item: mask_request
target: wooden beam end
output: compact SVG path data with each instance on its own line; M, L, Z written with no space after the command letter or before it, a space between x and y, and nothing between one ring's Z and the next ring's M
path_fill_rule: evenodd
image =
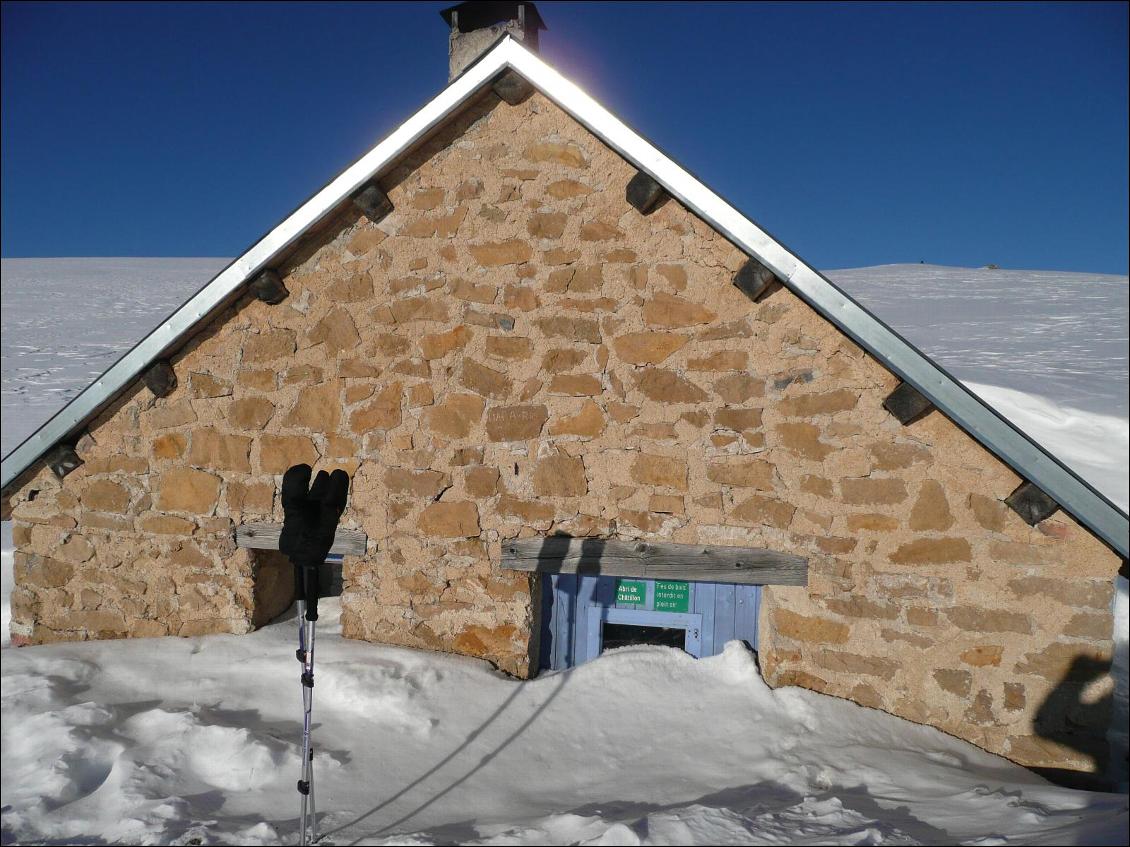
M289 294L279 274L273 269L265 269L256 276L250 286L251 293L259 300L270 305L275 305L282 302Z
M733 280L733 284L752 301L756 302L768 292L773 285L779 281L773 272L756 259L751 257L736 273Z
M662 201L667 195L666 191L654 178L642 171L638 171L627 184L625 191L626 201L644 215L650 214Z
M393 204L386 194L374 181L356 194L352 199L355 206L373 223L377 223L393 211Z
M534 88L527 80L511 68L501 75L492 85L493 93L509 105L514 106L519 105L532 95Z
M931 411L934 407L931 401L922 395L914 386L902 381L883 402L883 407L905 426Z
M171 364L167 361L162 361L155 364L146 371L143 377L144 384L156 398L164 397L171 393L177 386L177 380L175 372Z
M1007 497L1004 502L1028 524L1033 527L1046 519L1059 509L1059 504L1036 485L1030 482L1024 482Z

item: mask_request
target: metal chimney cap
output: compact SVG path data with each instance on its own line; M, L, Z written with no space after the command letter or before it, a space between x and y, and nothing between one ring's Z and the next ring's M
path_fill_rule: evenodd
M534 3L530 2L498 2L494 0L469 0L440 11L440 14L451 28L456 28L461 32L470 32L504 22L523 19L524 28L534 32L547 29Z

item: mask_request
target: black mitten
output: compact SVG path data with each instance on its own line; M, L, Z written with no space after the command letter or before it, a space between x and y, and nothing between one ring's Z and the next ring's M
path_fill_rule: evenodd
M337 526L348 497L349 477L345 471L339 469L330 474L321 470L307 491L311 472L310 466L304 464L292 467L284 474L281 496L284 513L284 521L279 548L291 561L295 568L295 587L297 595L306 601L306 619L315 621L318 616L317 604L320 594L319 587L321 570L333 542Z

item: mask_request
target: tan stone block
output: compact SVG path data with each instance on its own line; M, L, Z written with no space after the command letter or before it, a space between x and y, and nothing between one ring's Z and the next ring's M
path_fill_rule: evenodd
M362 434L373 431L387 431L398 427L402 420L402 385L399 381L387 385L379 391L375 399L351 414L349 423L351 431L357 434Z
M685 514L684 500L682 496L653 494L649 497L648 506L648 511L656 513L679 515Z
M80 515L83 528L90 528L105 529L115 531L130 531L135 527L131 516L106 513L84 512Z
M917 498L910 515L909 525L911 529L920 531L933 530L943 531L953 526L954 520L943 486L935 480L926 480L922 484Z
M507 285L503 292L503 304L505 308L522 311L531 311L539 306L539 302L536 291L531 286L515 285Z
M865 513L863 514L855 514L847 516L847 527L850 532L891 532L897 530L900 525L899 520L887 514Z
M347 385L344 394L344 401L346 405L352 405L369 398L374 392L375 386L368 383L355 383Z
M265 369L253 369L241 367L237 376L238 385L252 390L266 392L274 392L277 388L277 371Z
M782 529L787 528L792 520L795 510L793 505L775 499L752 495L730 511L731 518L744 524L767 525Z
M527 228L529 234L533 237L547 239L557 239L562 236L568 218L564 213L555 212L553 213L540 213L531 215L528 221Z
M593 400L587 400L576 415L560 417L551 424L549 431L551 435L574 435L588 437L595 437L600 435L606 427L606 419L599 406Z
M187 446L188 441L187 436L181 433L164 433L154 439L151 446L153 457L159 459L176 459L182 456Z
M623 231L610 221L594 220L583 223L580 230L580 237L581 241L595 242L613 240L624 236Z
M1108 579L1057 579L1045 577L1032 576L1012 579L1008 582L1009 589L1019 598L1043 596L1072 607L1085 607L1105 610L1109 609L1113 591L1113 582Z
M648 367L634 374L637 386L648 399L664 403L697 403L705 401L707 397L705 392L673 371L658 368ZM729 412L734 410L723 410L718 413Z
M775 469L771 463L758 459L741 459L707 464L707 477L710 481L731 486L770 490L774 487Z
M836 449L821 441L820 437L821 433L819 427L809 423L791 422L778 424L775 428L780 445L787 450L808 459L821 461Z
M456 350L460 350L470 342L473 336L470 330L465 326L460 325L446 332L424 335L419 342L421 353L424 358L430 360L441 358Z
M124 485L108 480L96 480L88 484L82 491L80 499L83 507L91 510L118 513L125 513L128 509L130 501L130 492Z
M467 246L476 263L484 267L495 267L522 263L528 261L532 254L531 246L526 242L515 239L504 241Z
M124 635L128 632L129 627L121 613L109 611L72 611L67 617L67 627L86 631L95 637L112 637Z
M716 313L702 305L664 292L659 292L644 304L642 312L645 323L652 326L660 326L670 328L679 328L709 323L717 317Z
M994 532L1000 532L1004 530L1008 509L1006 505L998 499L980 494L970 494L968 501L969 507L977 523L985 529Z
M394 363L391 367L391 371L395 373L407 376L421 378L430 378L431 372L429 361L422 359L407 359Z
M1014 669L1015 673L1031 674L1042 677L1054 683L1071 682L1087 683L1093 678L1093 670L1109 668L1111 657L1109 646L1098 647L1091 645L1076 643L1054 642L1041 650L1027 653L1024 658Z
M556 164L575 169L584 169L589 167L589 161L580 147L572 143L542 142L529 145L523 151L524 158L532 162L540 162Z
M1032 630L1031 619L1027 614L998 609L988 609L975 606L956 606L944 610L945 615L955 626L966 631L992 633L1011 632L1030 634Z
M880 602L857 596L853 596L847 599L829 598L824 600L824 605L831 611L844 616L871 619L893 620L899 617L901 609L898 605L888 602Z
M763 396L765 384L763 380L751 376L745 373L734 373L723 377L714 382L713 387L716 394L725 402L729 404L740 405L753 398Z
M539 496L562 497L581 497L588 493L588 486L583 459L566 456L550 456L538 461L533 474L533 490Z
M223 396L230 396L232 392L232 385L230 381L217 378L211 374L194 372L190 374L189 380L193 398L213 398Z
M902 544L889 555L889 560L895 564L914 565L944 564L958 562L968 562L972 560L972 553L968 541L964 538L920 538L913 541Z
M887 628L882 628L880 634L884 641L891 642L901 642L910 644L919 649L924 649L934 645L934 640L920 635L898 631Z
M431 385L426 383L420 383L412 385L408 388L407 397L408 407L414 409L432 405L434 401L434 393Z
M551 521L556 513L554 508L550 503L522 501L504 493L499 499L497 510L500 515L519 518L525 523L532 524Z
M450 437L463 438L468 436L473 426L481 420L485 405L484 400L476 395L466 394L449 394L445 399L427 411L427 425L436 434Z
M298 364L287 369L283 376L283 384L288 385L299 384L311 382L320 382L323 378L323 372L321 368L308 364Z
M495 399L505 399L510 396L513 389L513 385L510 379L503 373L488 367L472 359L464 359L460 380L463 386L483 396Z
M196 522L171 515L159 515L142 516L140 523L140 527L143 531L157 534L168 535L191 536L196 528Z
M208 618L187 621L183 622L178 629L177 636L182 637L198 637L208 635L233 633L242 631L245 626L228 619L220 618Z
M602 386L599 378L586 374L556 374L551 380L548 390L551 394L570 396L599 396L602 392Z
M815 664L826 669L838 672L852 674L860 674L878 677L888 681L894 678L900 666L898 661L870 656L834 651L823 651L815 654L814 659Z
M449 282L448 287L452 295L458 299L483 304L492 304L497 299L498 291L497 286L486 284L478 285L464 279L456 279Z
M907 620L911 625L920 626L936 626L939 622L939 616L936 610L917 607L908 607L906 613Z
M931 457L928 449L922 445L907 443L878 442L870 446L870 450L876 470L895 470L908 468L917 463L929 463Z
M288 436L264 434L259 440L259 466L262 473L280 474L297 464L315 464L320 456L312 440L305 436Z
M589 354L579 350L563 349L556 349L545 352L541 364L541 369L553 373L569 371L577 367L587 359Z
M619 358L626 362L637 365L652 364L659 364L685 345L688 340L686 336L669 332L648 331L625 334L614 339L613 346Z
M569 199L577 197L585 196L592 193L592 189L583 183L570 179L563 179L550 183L546 188L546 193L551 197L555 199Z
M563 338L571 341L595 344L600 344L601 336L599 326L595 320L584 318L577 318L561 316L535 319L535 324L545 336L555 338Z
M251 470L249 455L252 441L246 436L223 434L212 427L194 430L191 437L191 445L189 455L189 463L194 466L224 470L247 472Z
M508 441L527 440L538 436L548 418L548 409L543 405L492 407L487 414L486 428L488 437L491 441Z
M590 293L599 291L603 285L603 277L602 268L597 264L587 266L567 266L550 273L545 286L545 291L553 293L569 292L574 293Z
M219 497L219 478L212 474L187 468L175 468L161 473L157 486L157 507L172 512L187 512L197 515L210 515L216 509L216 502Z
M432 210L439 206L443 202L445 195L443 188L424 188L416 191L412 196L409 202L412 208L417 210L428 211Z
M939 687L948 692L964 698L969 695L972 683L972 674L968 671L953 669L939 669L934 671L932 675Z
M1026 706L1026 694L1024 685L1021 683L1005 683L1004 688L1004 708L1009 711L1018 711L1023 710Z
M483 498L492 497L500 491L499 480L500 473L497 468L480 466L471 468L465 473L464 479L467 492L473 496Z
M328 287L326 292L328 297L335 302L358 302L366 300L373 296L373 282L372 275L367 272L360 272L350 274L334 282Z
M274 501L274 486L266 483L254 483L248 484L229 480L226 487L225 496L229 511L234 515L239 516L246 514L264 515L272 512Z
M800 482L800 487L801 491L826 498L832 497L834 493L834 489L832 481L827 479L811 475L805 475ZM850 526L850 517L849 519L849 528Z
M1015 542L992 541L989 546L990 555L995 561L1018 565L1037 565L1052 564L1056 562L1057 554L1055 550L1048 547Z
M687 464L682 458L640 453L635 459L631 468L631 476L634 481L642 484L668 488L684 492L688 490L687 475Z
M752 337L753 330L748 320L742 319L714 325L699 331L697 338L701 341L713 341Z
M353 349L361 342L353 318L347 309L339 307L334 309L308 331L307 337L311 343L315 345L323 343L331 356L335 356L344 351Z
M148 414L150 424L155 429L168 429L197 421L197 417L188 401L175 403L167 403L154 407Z
M772 612L773 626L775 633L793 640L821 644L842 644L848 640L850 633L849 625L824 618L803 615L781 608L775 608Z
M1064 628L1063 634L1070 637L1090 639L1096 641L1105 641L1112 638L1114 631L1114 625L1112 615L1108 612L1094 613L1082 612L1074 614Z
M841 480L840 485L843 502L851 504L878 504L889 505L899 503L905 500L908 495L905 484L900 478L862 478Z
M708 355L689 359L687 363L687 370L692 371L714 372L729 371L740 371L746 368L749 355L743 351L718 351Z
M365 226L359 229L349 242L347 248L354 256L362 256L370 252L382 243L388 237L383 231L373 226Z
M388 491L394 494L409 494L419 497L436 498L447 488L451 486L451 480L448 474L433 470L415 471L403 468L390 468L385 471L384 478L384 484Z
M429 505L420 516L418 527L423 534L434 537L455 538L478 536L480 530L478 509L472 501L454 501L452 502L436 502Z
M823 414L832 414L853 410L858 402L858 392L848 389L836 389L829 391L795 395L783 398L776 405L777 410L782 416L807 418Z
M522 337L509 337L491 336L486 339L486 352L488 356L511 360L522 360L527 359L533 354L530 339Z
M75 569L73 565L50 557L35 555L21 555L14 558L16 580L18 584L25 587L46 588L59 588L64 586L72 579Z
M646 533L656 533L662 530L664 520L660 515L634 510L620 509L617 514L617 519L620 524L629 526Z
M243 343L242 354L242 365L274 361L292 356L296 349L295 333L291 330L285 329L274 329L253 335L249 335Z
M274 415L275 408L272 402L264 398L255 397L237 399L229 404L227 419L232 425L241 430L261 431Z
M675 289L681 291L687 287L688 278L686 267L681 264L658 264L655 268L658 274L662 277Z
M960 658L966 664L976 667L1000 666L1003 653L1003 645L978 645L962 652Z

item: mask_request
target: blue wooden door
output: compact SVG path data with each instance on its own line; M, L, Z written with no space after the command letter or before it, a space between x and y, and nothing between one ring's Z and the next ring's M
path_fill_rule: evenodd
M545 574L542 580L542 614L540 668L556 670L576 666L597 657L603 649L604 625L609 624L684 630L683 649L696 658L720 653L728 641L741 639L757 650L757 624L761 587L715 583L624 579L602 576L579 576L571 574Z

